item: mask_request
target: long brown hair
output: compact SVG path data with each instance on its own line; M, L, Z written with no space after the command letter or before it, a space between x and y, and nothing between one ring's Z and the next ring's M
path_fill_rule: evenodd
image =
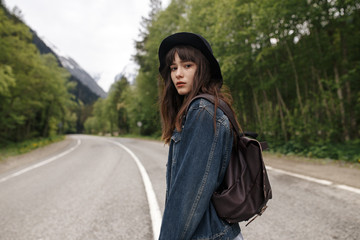
M197 95L204 93L212 94L216 99L215 108L216 110L218 99L222 99L224 101L231 107L231 95L228 93L221 92L221 81L218 79L213 79L211 76L210 64L203 54L196 48L189 46L176 46L167 53L165 61L166 62L166 66L160 74L164 81L160 105L160 109L162 120L162 139L167 143L169 143L175 127L180 133L181 129L182 120L188 105L189 105L191 100ZM179 95L171 79L170 66L173 62L175 57L176 52L182 61L190 61L195 63L197 67L194 77L192 90L185 96ZM214 124L215 126L216 116L214 116Z

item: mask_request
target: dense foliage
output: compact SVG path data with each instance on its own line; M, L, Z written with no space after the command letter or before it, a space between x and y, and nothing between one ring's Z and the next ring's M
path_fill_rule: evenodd
M271 144L272 148L286 153L290 152L303 153L312 156L343 158L355 160L360 159L359 150L349 151L350 157L346 153L335 154L338 145L354 147L350 149L359 149L360 118L360 3L356 0L290 0L286 1L268 0L224 0L220 1L200 0L172 0L169 6L162 11L159 0L151 0L152 10L148 18L144 19L141 34L142 40L136 43L137 52L135 58L140 68L128 106L133 117L142 122L142 134L157 135L160 131L158 104L159 88L157 50L162 39L172 33L180 31L190 31L199 33L209 40L222 68L225 83L231 92L241 125L246 130L256 131Z
M32 42L32 35L29 28L17 17L6 10L0 1L0 115L0 144L5 145L11 142L16 142L39 137L50 137L55 135L62 131L72 129L77 118L72 113L71 109L74 103L71 99L72 97L68 90L74 86L67 81L69 75L67 71L60 67L55 57L51 54L41 55L38 50Z
M110 133L113 135L114 133L119 134L125 134L129 132L129 128L131 123L131 119L129 119L130 105L128 105L128 102L131 97L129 94L130 89L128 81L123 75L112 84L109 93L106 99L100 99L96 101L93 107L93 116L89 117L85 122L85 128L87 133L94 134L101 134Z

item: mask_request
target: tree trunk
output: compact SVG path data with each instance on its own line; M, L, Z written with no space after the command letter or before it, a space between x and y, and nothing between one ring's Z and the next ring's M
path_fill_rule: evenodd
M331 90L328 90L329 98L328 96L328 101L329 107L333 115L336 115L337 114L337 110L335 104L335 96L334 98L333 94ZM329 78L327 73L324 69L324 79L328 80L331 78ZM332 87L327 81L326 84L326 89L332 89Z
M261 133L262 132L262 128L261 113L258 103L257 99L257 95L254 90L255 89L252 89L254 102L256 114L260 128Z
M345 140L347 141L351 138L349 138L349 134L346 126L346 122L345 113L343 95L340 83L340 80L337 66L335 63L334 68L335 82L337 86L337 93L339 100L339 105L341 117L341 121L343 128L344 132L343 135Z
M287 116L290 114L288 109L286 106L285 102L284 102L280 92L278 88L279 87L275 87L277 98L277 99L279 106L279 111L281 123L281 127L285 141L287 142L288 141L288 137L287 135L285 119L283 111L284 110ZM273 76L270 70L268 69L267 68L267 72L270 78L273 78Z
M43 117L44 119L43 118L43 123L41 125L43 126L42 137L48 137L50 132L49 130L50 130L49 124L50 118L52 114L51 113L51 107L53 103L51 101L50 103L46 108L44 111L45 113Z
M348 113L348 117L345 119L348 119L348 124L344 127L346 128L350 127L350 129L349 138L351 133L351 129L357 129L356 126L356 120L354 111L352 107L352 93L350 84L349 80L345 82L346 100L346 112ZM347 43L343 30L344 29L340 29L341 46L342 58L342 72L341 70L342 75L344 75L348 74L348 70ZM347 132L349 132L348 129Z
M325 92L319 75L316 69L312 66L311 68L313 76L317 81L320 91L320 97L322 100L324 106L328 121L331 122L332 122L331 114L330 109L328 105L327 100L324 93Z
M277 99L278 97L279 110L281 122L281 128L283 133L284 139L285 137L285 142L288 142L288 139L287 134L285 121L283 111L282 109L284 108L288 115L288 111L282 98L280 92L276 86Z
M293 72L295 80L296 90L296 92L300 108L302 115L304 112L302 101L299 85L299 80L296 68L291 51L287 43L287 41L285 41L285 45L288 55Z
M289 115L290 114L288 109L284 101L278 88L279 87L276 87L277 99L280 101L278 101L284 109L287 115ZM268 69L267 68L267 72L270 78L273 78L273 76L270 70Z

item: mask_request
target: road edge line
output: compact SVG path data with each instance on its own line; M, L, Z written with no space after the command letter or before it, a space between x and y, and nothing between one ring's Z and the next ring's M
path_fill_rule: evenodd
M360 194L360 189L349 186L347 185L339 184L334 186L338 187L337 188L353 192L359 194Z
M64 156L68 154L77 148L81 144L81 140L79 139L77 139L77 144L73 147L59 154L47 159L35 164L18 171L0 179L0 183L2 183L10 179L21 175L25 173L40 167L50 163L58 159L59 158Z
M135 162L140 172L145 188L145 190L147 197L149 207L150 215L152 223L153 239L156 240L158 239L160 232L161 223L162 219L162 215L159 206L150 178L145 168L142 164L141 162L135 154L128 148L122 144L118 142L109 140L106 140L122 148L128 153L129 153Z
M266 166L266 169L275 172L280 173L294 177L317 183L322 185L333 186L339 189L346 190L355 193L360 194L360 189L346 185L340 184L335 184L334 182L322 179L311 177L300 174L294 173L287 171L271 167L272 166Z

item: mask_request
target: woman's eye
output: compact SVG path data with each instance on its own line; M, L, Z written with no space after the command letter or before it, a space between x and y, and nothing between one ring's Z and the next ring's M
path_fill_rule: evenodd
M177 69L177 67L171 66L170 69L172 71L176 71Z
M191 64L187 64L186 63L185 68L189 68L193 65Z

